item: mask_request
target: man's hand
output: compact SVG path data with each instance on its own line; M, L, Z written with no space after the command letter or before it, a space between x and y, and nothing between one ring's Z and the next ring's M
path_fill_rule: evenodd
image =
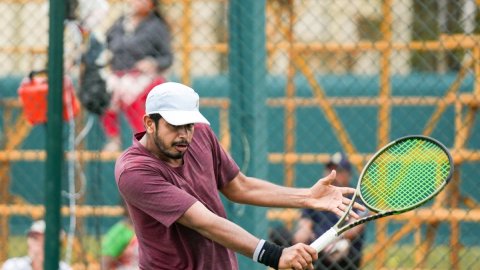
M309 269L313 270L313 262L318 259L318 255L316 250L308 245L300 243L293 246L283 249L282 254L280 258L279 265L279 269L292 269L296 270Z
M348 209L348 205L350 204L351 200L343 195L353 194L356 190L354 188L346 187L339 187L331 185L336 176L336 171L332 169L332 172L327 176L323 178L318 180L316 184L310 188L311 198L306 200L307 207L312 209L324 211L330 211L334 213L339 216L342 216L344 212ZM360 210L364 211L365 207L357 203L355 203L353 207ZM360 217L354 212L350 210L350 215L354 218L358 219Z

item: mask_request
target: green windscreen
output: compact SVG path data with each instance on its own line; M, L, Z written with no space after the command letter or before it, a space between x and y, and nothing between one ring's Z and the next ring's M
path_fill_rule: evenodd
M412 137L406 139L397 141L389 146L377 156L376 156L363 173L360 184L360 193L365 203L372 208L381 211L387 211L391 210L398 211L405 210L425 201L443 187L451 172L451 166L449 156L442 147L435 142L423 137Z

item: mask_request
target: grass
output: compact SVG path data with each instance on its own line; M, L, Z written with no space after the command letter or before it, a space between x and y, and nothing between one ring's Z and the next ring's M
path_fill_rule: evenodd
M100 258L100 242L94 237L89 236L81 239L81 245L77 238L74 243L73 254L73 262L90 262L98 260L95 258ZM14 257L25 256L27 253L27 240L25 236L11 236L8 241L7 258ZM65 252L65 248L62 248L62 252ZM62 254L61 258L64 258L64 254ZM63 241L66 243L66 240Z
M450 247L443 245L434 247L426 256L422 258L423 262L416 262L415 258L418 247L411 245L400 245L398 246L394 246L388 249L387 254L387 259L383 267L387 269L430 269L447 270L454 269L451 256ZM472 247L465 247L461 249L458 255L459 265L458 263L459 269L480 269L480 246L476 246ZM364 261L362 269L375 269L375 261ZM371 252L371 247L366 247L365 253Z
M418 248L412 245L397 245L388 249L387 254L387 262L381 267L387 269L428 269L449 270L453 268L450 251L450 247L444 245L434 247L424 259L424 265L418 264L415 260L415 253ZM99 252L99 243L97 238L91 236L82 238L83 251L79 250L78 244L74 253L74 262L81 264L99 265L94 262L100 257ZM459 261L459 269L480 269L480 246L469 246L461 249L458 255ZM26 237L13 236L9 238L8 249L8 257L23 256L27 253ZM368 270L375 269L375 261L364 261L362 269ZM364 253L372 252L372 246L366 246ZM81 267L74 267L77 269L84 269Z

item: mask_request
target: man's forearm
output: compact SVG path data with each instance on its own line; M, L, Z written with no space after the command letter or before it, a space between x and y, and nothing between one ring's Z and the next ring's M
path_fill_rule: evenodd
M201 203L197 202L189 208L186 212L178 221L179 223L196 231L205 237L218 243L226 247L250 258L252 257L254 250L260 240L236 224L224 218L217 216L210 211Z
M228 248L246 256L251 259L255 248L260 240L236 224L226 219L223 219L219 217L218 220L212 220L212 223L208 226L203 227L198 229L197 231L204 236Z
M222 190L227 197L231 200L240 203L271 207L283 207L302 208L306 207L305 200L310 196L309 189L303 188L295 188L280 186L257 178L242 176L235 180L234 186L228 187L235 191L228 191Z

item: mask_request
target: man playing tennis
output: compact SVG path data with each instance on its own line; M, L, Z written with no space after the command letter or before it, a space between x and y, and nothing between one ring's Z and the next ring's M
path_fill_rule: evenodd
M260 206L308 208L319 210L327 210L342 215L350 201L345 195L353 193L354 189L346 187L336 187L329 184L335 179L335 172L320 180L311 188L291 188L275 185L269 182L242 174L237 165L219 143L207 120L199 111L199 95L192 89L182 84L170 82L159 85L152 89L146 100L146 114L143 118L146 131L134 135L133 144L118 158L115 168L115 176L120 193L125 200L139 241L140 269L239 269L234 251L274 268L313 269L312 263L318 256L315 249L302 243L286 248L259 239L228 220L218 192L222 192L225 197L235 202ZM351 216L358 218L353 211ZM357 208L364 209L357 204Z

